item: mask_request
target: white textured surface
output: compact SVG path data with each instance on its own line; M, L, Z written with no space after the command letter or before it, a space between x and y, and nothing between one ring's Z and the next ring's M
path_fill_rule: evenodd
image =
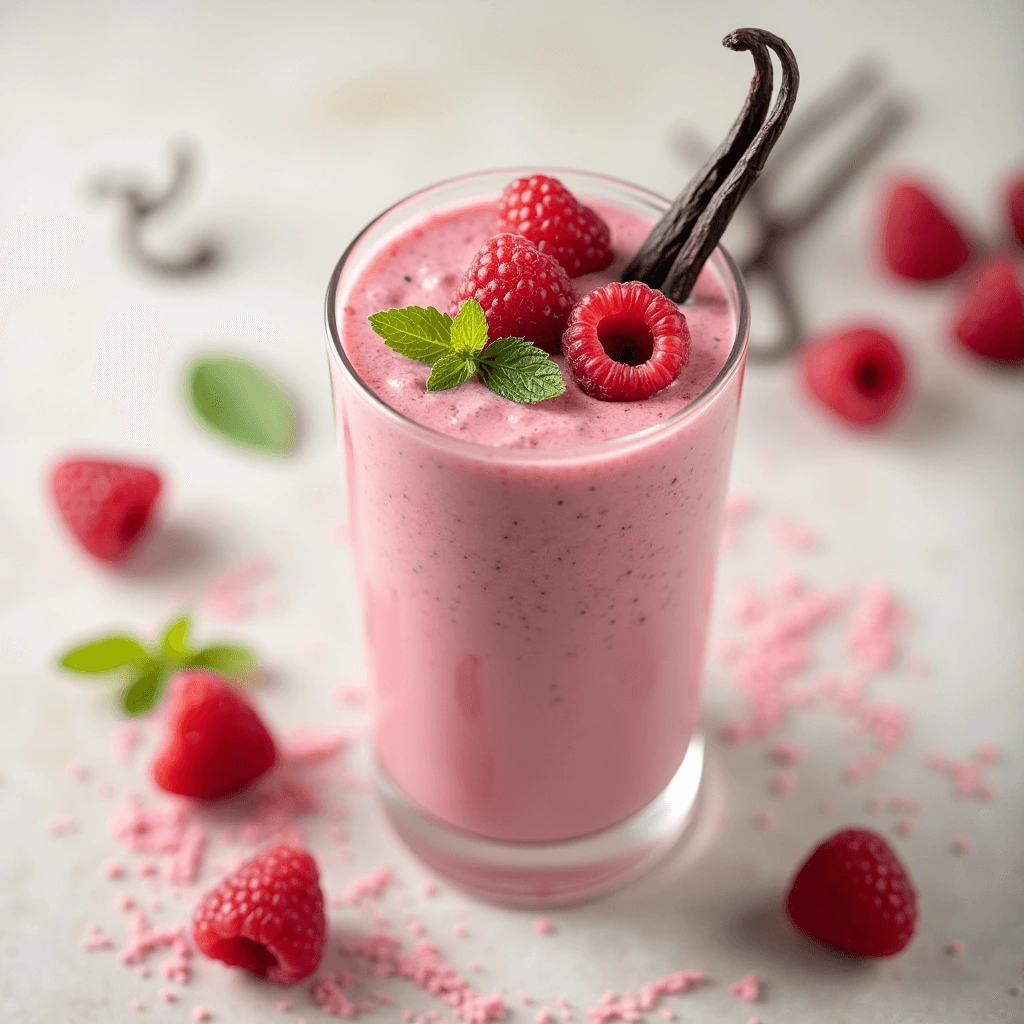
M87 919L123 933L95 865L114 852L104 800L64 775L73 756L116 783L142 770L117 767L108 705L52 669L53 654L70 639L116 623L139 628L162 619L205 580L257 549L269 555L285 607L226 630L257 643L276 675L262 697L276 723L359 722L330 701L332 687L363 672L349 555L325 543L324 526L341 508L320 318L322 291L335 258L358 227L396 197L439 177L487 165L543 163L593 167L672 193L686 176L665 145L669 126L688 121L716 140L734 115L749 78L749 61L719 49L721 35L740 24L764 24L788 38L801 60L807 96L863 51L877 52L918 104L918 117L888 159L926 168L990 236L998 230L996 183L1024 150L1024 9L1006 2L629 4L381 3L54 3L8 0L0 11L0 693L0 1021L112 1022L136 1019L126 1002L142 997L151 1021L183 1020L200 1000L225 1021L280 1019L265 988L207 965L181 1004L157 1004L155 985L78 946ZM631 987L682 966L707 969L717 984L674 1003L685 1021L848 1021L995 1022L1017 1019L1024 1008L1007 990L1024 979L1024 666L1024 379L977 365L946 344L951 285L916 292L881 281L868 260L865 227L875 196L868 179L800 245L796 273L815 325L865 313L892 321L915 353L915 397L898 424L878 437L850 436L803 405L789 367L750 368L733 480L771 509L816 526L828 541L800 563L816 583L888 579L915 612L908 645L935 665L927 680L894 673L875 689L910 710L912 739L875 782L854 789L837 782L846 743L833 716L805 714L789 730L810 752L773 831L753 832L750 815L769 803L764 745L716 750L712 800L729 814L725 825L712 815L690 862L600 904L554 915L557 937L536 938L527 915L487 909L447 893L420 912L456 963L482 962L481 983L591 1006L607 987ZM898 841L922 891L921 933L906 955L879 965L842 961L798 939L777 914L786 876L810 843L835 823L866 820L864 798L871 792L916 792L929 800L915 837ZM200 188L174 230L207 225L230 244L224 268L192 283L151 280L125 264L112 248L112 211L87 202L84 183L98 167L161 168L169 139L194 138L202 153ZM164 528L122 573L103 573L73 550L53 521L43 486L48 465L70 448L134 453L162 464L170 483ZM256 354L277 370L301 400L302 439L295 457L281 462L237 453L205 435L184 414L177 380L190 354L212 346ZM1005 746L994 805L950 800L948 782L922 768L926 750L964 754L985 740ZM354 866L329 871L332 888L360 869L392 860L412 894L423 873L391 841L366 797L352 796ZM722 591L741 576L769 580L782 561L760 519L722 566ZM739 705L733 690L712 671L706 706L711 732ZM766 1002L750 1008L729 994L727 984L751 969L767 980ZM65 812L81 819L77 835L49 839L43 822ZM974 836L975 852L954 859L947 845L958 834ZM452 939L454 913L467 906L470 937ZM826 795L839 801L832 820L815 810ZM952 938L966 944L958 959L942 954Z

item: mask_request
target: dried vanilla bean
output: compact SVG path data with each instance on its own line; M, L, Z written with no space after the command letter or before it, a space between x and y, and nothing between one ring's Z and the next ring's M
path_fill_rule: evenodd
M190 150L180 146L173 154L172 176L162 192L147 192L136 185L119 182L109 177L98 179L94 184L94 192L98 197L111 199L123 205L122 236L125 248L130 258L149 271L166 276L175 276L195 273L212 265L220 255L218 249L211 241L200 241L190 251L180 256L160 255L149 250L143 240L143 230L149 218L171 206L184 192L193 171L194 159Z

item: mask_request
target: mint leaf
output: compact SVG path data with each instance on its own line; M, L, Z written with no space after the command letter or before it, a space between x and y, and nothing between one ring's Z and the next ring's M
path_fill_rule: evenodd
M399 309L391 309L373 314L368 318L372 328L390 348L401 354L417 361L432 365L450 349L450 335L453 322L451 317L432 307L409 306Z
M478 301L472 298L464 301L451 326L450 345L452 352L470 358L479 354L487 343L488 337L488 327L484 312Z
M187 614L172 623L166 630L162 639L162 648L164 657L173 660L179 660L185 658L189 652L187 641L190 627L190 618Z
M427 392L433 392L445 390L459 386L469 380L477 371L477 365L475 361L456 353L447 353L439 358L435 363L432 371L426 383Z
M150 658L145 648L138 640L126 635L112 635L69 650L61 658L59 663L62 667L75 672L91 674L104 673L130 665L148 662Z
M559 396L565 392L565 384L558 366L550 358L546 352L524 339L511 337L494 340L478 357L481 380L486 386L504 398L521 403L534 403Z
M292 400L281 384L266 370L250 361L232 357L202 357L191 364L186 375L186 394L194 415L208 428L233 442L254 449L275 454L286 454L291 448L295 440L296 422Z
M138 715L150 711L159 702L167 676L166 667L161 664L156 664L136 677L121 693L121 708L127 715Z
M229 645L211 645L200 650L187 658L185 664L189 667L205 668L235 677L243 675L257 666L258 660L253 652L241 646Z

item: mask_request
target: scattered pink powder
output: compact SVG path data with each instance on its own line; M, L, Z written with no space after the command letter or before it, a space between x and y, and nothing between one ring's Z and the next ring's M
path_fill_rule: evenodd
M868 798L865 803L865 808L868 813L878 813L884 809L886 803L885 798L877 795Z
M133 910L136 905L135 900L127 892L119 892L115 900L115 905L117 909L123 912L127 912Z
M167 979L186 985L190 978L189 960L191 953L184 926L153 928L142 911L134 910L130 919L128 943L118 953L118 960L125 965L142 963L153 951L162 948L169 948L172 954L162 967L162 972Z
M740 584L733 593L729 604L731 617L738 623L748 625L763 620L770 610L768 605L753 586L749 584Z
M873 586L864 592L859 606L855 609L847 632L846 643L850 654L858 661L872 671L881 671L890 668L894 663L897 650L897 633L906 626L908 617L889 588L882 586Z
M421 892L425 897L432 898L438 895L439 891L438 885L434 881L428 880L422 883L421 888Z
M95 922L89 922L86 927L86 933L81 942L81 948L86 951L93 951L111 949L113 944L111 939L105 934L100 926Z
M114 738L115 750L121 763L129 763L135 751L142 742L142 732L138 724L131 722L118 725L114 732Z
M164 801L154 807L145 806L136 792L127 791L111 816L111 830L115 838L133 852L146 853L173 853L179 848L184 834L187 804L180 800Z
M208 1021L212 1018L212 1014L209 1009L202 1005L198 1005L193 1008L192 1014L193 1020L199 1023Z
M80 761L76 760L72 760L68 765L66 770L68 777L74 781L81 782L88 781L91 775L90 769Z
M344 750L348 742L348 737L344 732L309 728L302 728L290 732L285 738L283 744L283 753L286 758L302 763L314 763L330 759Z
M415 918L410 920L407 926L409 933L416 937L422 937L427 931L425 924L420 920Z
M531 1005L533 1003L533 999L527 991L520 989L517 994L517 997L522 1005L527 1006Z
M344 989L354 980L354 975L348 972L340 972L317 979L313 984L311 992L313 1000L329 1015L348 1019L356 1016L361 1012L357 1004L348 998Z
M962 856L969 854L973 847L972 839L965 837L961 837L954 840L951 845L951 850L955 855Z
M454 927L453 932L456 937L463 938L468 937L469 933L468 927L462 923L457 923Z
M125 873L123 864L116 860L108 859L101 864L99 870L102 877L111 881L119 879L123 877Z
M543 936L551 935L554 930L554 926L547 917L539 916L533 922L533 928L536 934Z
M570 1009L572 1005L569 999L564 995L559 995L556 999L556 1004L562 1009Z
M761 830L768 830L774 825L775 819L773 812L767 809L758 812L753 819L753 823L755 827Z
M294 1003L290 1000L283 999L276 1001L275 1008L282 1013L288 1013L292 1012L294 1008Z
M785 797L789 795L794 789L796 784L794 776L790 773L778 773L772 780L770 786L771 790L776 796Z
M77 820L69 816L59 816L49 819L46 823L45 828L47 833L53 837L60 837L68 835L77 831L79 826Z
M757 974L753 972L749 972L740 979L730 985L730 991L741 1000L752 1003L758 1001L760 997L760 983Z
M974 756L976 761L980 764L985 765L991 765L995 764L1000 760L1001 754L1000 748L994 743L986 743L977 749Z
M819 535L814 531L790 518L779 516L773 516L769 525L774 539L783 547L797 554L810 552L816 550L820 545Z
M707 980L703 972L691 970L681 970L665 976L645 986L637 993L627 991L621 995L614 991L606 992L595 1006L588 1009L587 1015L592 1024L605 1024L609 1021L621 1020L630 1024L636 1024L642 1019L642 1015L657 1008L662 998L668 995L681 995Z
M207 831L201 826L193 824L186 827L177 850L171 856L167 865L166 876L170 882L178 884L193 884L197 879L201 861L208 839Z
M136 1012L140 1012L144 1010L144 1004L140 1000L136 999L132 1000L128 1003L129 1008Z
M252 612L255 601L254 589L270 572L270 562L265 556L254 555L235 568L216 577L207 584L202 596L202 608L211 615L223 619L238 620L246 617Z
M729 496L726 502L724 513L723 546L730 551L738 546L738 531L743 522L751 516L756 510L756 502L751 494L743 492L738 492Z
M534 1019L534 1024L552 1024L553 1017L550 1011L546 1008L543 1008L537 1012Z
M658 1011L659 1015L663 1020L671 1022L677 1020L677 1015L670 1009L666 1007L661 1007Z
M783 741L775 744L771 747L770 756L777 764L790 766L798 764L804 759L804 749L802 745L794 741Z
M157 995L159 1000L168 1004L176 1002L178 997L175 992L167 988L159 988Z
M144 877L154 877L160 874L159 864L153 858L145 858L136 862L135 869L139 876Z
M895 830L897 834L903 837L911 837L916 833L917 825L915 818L906 817L900 819L895 826Z
M507 1009L500 991L486 997L478 993L444 960L435 944L428 942L420 944L409 954L402 953L397 938L386 933L375 933L355 942L344 943L341 948L342 955L366 965L374 978L401 977L412 982L449 1005L459 1019L470 1024L477 1024L506 1019Z
M964 946L963 942L959 940L953 940L947 944L945 951L949 955L956 956L963 952Z
M148 967L144 964L140 964L135 968L135 972L138 977L144 980L150 977L151 973Z
M997 798L997 793L994 787L987 783L981 783L977 788L975 794L977 798L983 802L991 803Z

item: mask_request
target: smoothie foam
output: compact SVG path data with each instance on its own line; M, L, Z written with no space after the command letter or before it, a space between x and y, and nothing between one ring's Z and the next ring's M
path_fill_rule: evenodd
M391 352L372 331L365 317L392 306L431 304L444 310L462 272L493 228L493 203L477 199L406 222L342 273L336 298L340 340L357 373L386 404L429 431L386 416L333 355L331 365L348 482L353 550L366 619L368 663L377 698L376 746L383 767L411 801L435 818L466 832L501 840L548 841L577 837L616 824L654 800L680 766L696 723L706 630L742 374L736 371L696 409L631 443L599 445L665 421L708 388L727 360L738 330L727 286L709 263L684 311L692 334L690 359L676 383L643 402L607 403L585 396L567 375L567 395L533 406L509 403L474 381L446 394L423 390L429 368ZM572 282L581 291L617 278L658 214L591 201L610 226L617 260L606 272ZM477 443L469 452L443 435Z

